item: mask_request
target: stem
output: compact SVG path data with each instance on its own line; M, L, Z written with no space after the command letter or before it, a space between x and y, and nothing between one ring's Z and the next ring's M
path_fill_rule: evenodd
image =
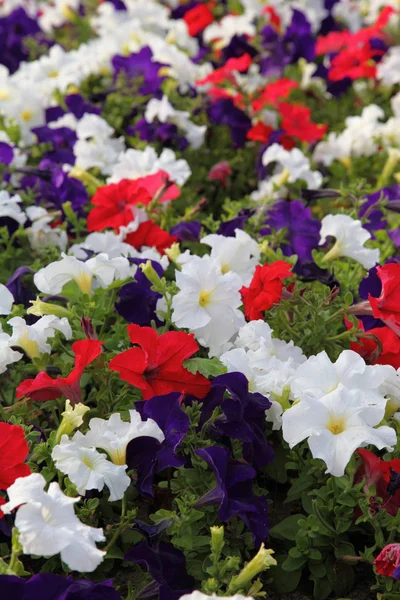
M125 516L126 510L126 499L125 495L122 499L121 515L120 519L120 523L117 529L112 537L110 541L104 549L106 553L111 549L117 540L120 534L123 527L123 521Z

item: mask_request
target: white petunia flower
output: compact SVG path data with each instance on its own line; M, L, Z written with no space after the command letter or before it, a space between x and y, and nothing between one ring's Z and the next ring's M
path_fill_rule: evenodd
M177 159L175 154L170 148L165 148L158 158L156 151L152 147L148 146L144 151L136 150L131 148L120 155L112 170L111 175L106 182L111 183L117 183L123 179L135 179L156 173L161 170L167 172L171 180L175 182L179 185L183 185L191 175L191 171L187 162L183 159Z
M400 46L392 46L384 56L377 66L377 78L383 85L390 86L400 83Z
M130 266L129 262L126 258L122 257L110 259L107 254L100 254L92 258L85 262L78 260L74 257L66 255L62 252L62 259L52 263L41 269L34 275L34 282L37 288L42 292L48 294L57 294L61 293L64 285L70 281L75 281L82 293L91 294L93 287L97 287L108 288L114 280L129 278L130 272Z
M347 215L338 214L333 216L331 214L324 217L321 222L320 239L319 245L323 245L329 235L333 237L337 240L331 249L325 256L325 260L331 260L342 256L351 258L357 261L366 269L370 269L376 265L379 261L380 253L379 249L369 249L364 247L365 242L371 238L371 234L364 228L359 220L356 220Z
M26 215L32 223L31 227L27 228L26 231L31 247L35 250L39 251L44 248L51 246L55 246L65 251L68 241L67 232L59 228L54 228L49 225L55 218L44 208L36 206L31 206L26 209Z
M0 315L9 315L12 311L12 306L14 302L14 296L4 284L0 284Z
M249 285L260 257L260 250L256 241L245 232L239 229L235 229L235 237L228 237L216 234L211 234L202 238L201 242L211 247L211 257L215 262L219 264L222 274L230 272L236 273L241 279L243 285Z
M51 352L51 347L46 340L54 337L56 331L60 331L64 336L68 340L72 338L72 331L67 318L61 318L50 315L45 315L32 325L27 325L24 319L20 317L14 317L7 322L13 329L9 342L10 347L16 346L22 348L30 358L36 358L42 354Z
M292 448L303 440L307 439L313 457L322 459L327 467L326 472L338 477L343 475L346 467L356 449L371 444L380 449L387 448L390 452L396 442L396 432L392 428L385 426L375 428L383 419L385 411L384 405L366 406L364 398L364 392L360 390L350 390L341 386L331 393L318 399L306 397L283 413L283 437Z
M213 23L207 26L203 33L203 38L206 43L217 41L219 48L225 47L231 40L234 35L246 35L251 37L256 34L256 29L254 23L254 17L253 13L236 16L237 15L228 15L224 17L217 23Z
M93 572L103 560L106 553L96 547L95 542L105 541L103 530L94 528L81 523L75 514L73 505L81 499L67 497L60 489L58 483L52 481L47 493L44 489L46 482L45 478L36 472L28 476L17 479L7 490L9 501L1 507L4 514L9 514L12 510L17 509L15 525L19 533L19 542L22 546L24 554L28 554L48 557L60 553L62 561L66 563L69 568L80 572Z
M18 361L23 358L23 354L12 349L9 343L10 337L7 333L3 332L0 324L0 374L6 372L8 365Z
M85 437L78 431L70 441L67 435L63 435L60 443L53 448L52 455L56 468L67 476L76 487L79 494L83 494L88 490L95 490L102 491L105 485L110 489L110 501L120 500L123 496L131 481L126 472L126 465L117 465L107 459L105 455L100 453L94 448L87 446Z
M140 414L135 410L129 410L130 422L122 421L121 417L118 413L112 414L108 420L97 418L91 419L89 423L89 430L85 436L85 444L90 447L100 448L106 451L112 461L116 465L125 465L126 461L126 449L129 442L138 437L144 436L153 437L161 443L165 437L161 429L153 419L142 421Z
M178 328L186 328L193 332L200 344L208 348L210 356L220 354L223 347L237 332L244 323L244 315L238 308L242 303L239 289L243 286L238 274L231 272L222 274L218 264L207 255L200 258L194 257L182 266L181 272L176 271L176 282L180 291L174 297L172 302L173 312L172 320Z
M8 217L16 221L21 225L22 225L26 222L27 218L24 212L23 213L19 204L23 201L19 195L10 196L8 192L4 190L0 191L0 192L0 218Z

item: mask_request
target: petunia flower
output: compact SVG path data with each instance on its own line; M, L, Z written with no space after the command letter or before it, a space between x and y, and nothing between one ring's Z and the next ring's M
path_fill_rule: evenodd
M281 127L287 134L300 140L305 142L312 143L318 141L323 137L327 130L327 125L319 125L311 121L311 109L300 105L288 103L279 103L279 111L282 118Z
M383 509L393 516L396 516L400 508L400 490L398 489L389 494L389 487L391 480L391 473L400 471L400 459L394 459L387 461L381 459L370 451L365 448L357 449L357 454L362 458L362 464L355 474L355 481L359 482L365 479L365 484L363 489L366 494L370 495L370 487L373 486L376 491L375 496L371 497L370 502L372 508L376 510L376 508ZM382 504L378 505L375 499L377 497L382 499Z
M34 473L29 476L17 479L13 485L7 490L9 501L1 507L4 513L8 514L17 509L15 524L19 533L19 540L24 554L29 554L43 556L53 556L60 553L62 559L70 569L82 572L93 572L104 559L105 553L96 547L95 542L105 541L102 529L96 529L81 523L75 514L73 506L80 499L67 497L60 489L58 483L52 481L46 493L45 489L46 481L43 476L38 473Z
M97 340L85 339L74 343L71 348L75 355L75 367L67 377L60 377L53 379L44 372L40 372L35 379L27 379L18 386L16 392L16 397L20 398L24 396L31 398L33 400L41 400L45 401L55 399L64 394L70 400L72 405L81 402L80 379L87 365L94 361L101 353L101 346L103 342Z
M371 238L371 234L364 228L359 220L356 220L347 215L340 214L332 215L331 214L324 217L321 222L320 239L319 245L325 244L328 236L334 237L336 241L334 245L325 256L323 260L331 260L341 257L348 257L359 262L365 269L369 269L375 266L379 261L380 252L378 248L370 249L364 247L365 242Z
M376 273L382 284L381 292L379 297L374 297L369 293L368 299L373 312L373 316L380 319L398 335L400 334L400 311L399 307L400 295L400 264L392 263L377 268Z
M400 543L392 543L387 545L386 545L376 558L375 557L374 563L376 568L376 572L380 575L383 575L387 577L391 577L397 580L400 580Z
M187 328L194 333L200 344L209 348L209 354L214 356L220 354L224 344L228 342L244 323L244 316L238 309L241 303L240 293L241 281L238 275L232 272L222 274L219 265L208 256L193 257L181 267L181 271L176 271L175 275L179 291L173 298L172 304L173 312L172 321L179 328Z
M11 313L14 302L14 296L4 284L0 284L0 315L8 315Z
M30 358L37 358L42 354L51 352L51 347L47 340L53 338L57 330L64 335L65 339L69 340L72 336L72 331L67 318L60 318L50 315L45 315L38 320L32 325L28 325L22 317L14 317L6 323L12 327L12 334L9 341L10 347L19 347L23 349Z
M359 354L369 364L391 365L396 369L400 369L400 338L391 327L375 327L366 331L361 320L359 320L358 324L357 341L350 342L350 349ZM353 327L349 322L348 328ZM365 331L365 335L361 334Z
M0 575L0 588L4 596L8 600L19 600L28 599L33 600L37 598L41 600L121 600L121 597L117 591L113 589L111 580L96 582L87 579L83 580L73 580L72 577L65 577L51 573L39 573L26 579L12 575Z
M2 422L0 424L0 490L6 490L14 483L16 479L28 476L31 472L29 466L24 462L27 457L29 449L25 437L23 427Z
M75 486L79 494L84 494L88 490L94 490L102 491L105 485L110 489L110 501L120 500L131 482L130 478L126 474L126 465L117 465L107 459L105 455L98 452L95 448L87 446L87 441L81 432L77 432L70 441L67 435L62 436L60 443L53 447L52 458L57 469L66 475Z
M215 505L219 506L218 515L222 522L228 521L235 515L242 519L253 535L253 544L257 547L266 539L269 529L269 524L267 516L268 505L266 499L255 495L252 489L252 482L256 475L256 471L251 466L230 458L229 449L218 446L213 446L208 448L195 450L195 453L207 463L214 473L218 484L195 503L195 507Z
M377 427L383 418L385 411L385 405L366 405L364 397L364 392L358 389L349 389L339 386L336 390L318 399L309 397L305 397L283 413L283 438L292 448L303 440L307 439L313 457L322 459L326 465L326 472L338 477L343 475L346 467L356 449L365 445L374 445L379 449L387 448L390 452L396 442L396 434L393 428L385 426Z
M292 276L290 264L283 261L276 261L271 264L258 265L255 270L254 276L250 283L249 287L242 287L240 291L242 296L246 318L250 320L262 319L264 311L268 310L281 299L283 288L282 280Z
M193 336L184 332L166 332L160 336L152 327L141 327L137 325L129 325L127 329L131 342L139 346L120 353L109 362L109 369L119 372L121 379L142 390L143 398L147 400L153 396L175 391L194 394L198 397L202 397L208 392L210 385L209 381L199 373L193 374L186 370L183 365L183 361L191 357L199 348Z
M108 420L97 418L91 419L89 423L89 430L85 435L85 444L89 447L100 448L106 451L112 462L116 465L126 465L126 453L129 442L134 439L148 437L156 439L160 444L164 439L164 433L153 419L149 419L142 421L140 413L135 410L129 410L130 421L123 421L119 413L113 413Z
M130 265L128 260L124 257L119 257L110 259L106 253L101 253L85 262L78 260L72 256L68 256L62 253L62 259L52 263L41 269L34 276L34 282L37 288L42 292L46 294L56 295L62 292L64 285L71 281L76 283L82 293L90 295L94 287L100 287L105 288L109 287L114 280L123 280L128 278L130 274Z

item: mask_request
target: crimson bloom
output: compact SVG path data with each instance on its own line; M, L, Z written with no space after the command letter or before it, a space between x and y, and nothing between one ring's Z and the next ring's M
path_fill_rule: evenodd
M288 97L293 89L297 89L300 85L294 80L282 78L278 80L267 84L262 93L252 103L252 107L254 111L262 110L267 105L277 106L278 102Z
M34 400L48 401L63 395L70 400L72 405L81 402L80 379L86 367L101 354L101 345L104 343L98 340L86 339L85 340L77 341L72 345L72 350L75 355L75 367L67 377L58 377L54 380L45 372L41 372L33 379L28 379L24 381L17 387L16 396L18 398L26 396Z
M282 119L281 126L288 135L296 137L302 141L310 143L320 140L327 131L327 125L319 125L311 121L311 110L307 107L295 104L287 103L279 103L279 109Z
M372 364L391 365L396 369L400 368L400 338L389 326L372 328L365 332L365 337L361 335L356 342L351 342L350 349L361 355L368 364ZM364 333L364 328L360 319L357 328ZM350 329L352 325L350 323L346 324ZM380 348L378 348L378 341L379 339Z
M386 545L374 561L376 567L376 571L378 574L393 578L399 580L400 578L400 544L396 543Z
M109 364L110 369L118 372L123 380L141 389L145 401L154 396L175 392L188 393L200 398L204 397L210 389L210 383L207 378L200 374L193 374L184 368L183 361L192 356L199 348L192 334L188 334L184 332L168 332L160 335L152 327L141 327L133 323L127 327L129 337L132 343L138 346L123 352L112 359Z
M393 516L397 514L400 508L400 489L395 490L391 495L388 491L388 487L391 481L391 471L400 472L400 459L393 459L389 461L385 461L381 459L367 449L362 448L357 451L362 460L362 465L357 472L355 478L356 482L362 481L364 478L366 482L364 488L367 494L370 486L374 486L376 490L376 497L383 499L382 505L378 505L373 497L371 500L374 508L379 507L384 509Z
M260 121L255 124L251 128L247 133L247 139L254 141L258 141L264 143L268 141L273 130L272 126L267 125Z
M392 329L398 334L400 334L400 264L394 263L390 263L381 267L377 266L377 275L381 281L382 285L381 293L378 298L374 298L369 294L368 299L373 312L373 316L382 320Z
M106 228L111 228L118 229L122 226L128 225L134 218L133 210L138 204L145 205L149 204L160 190L166 188L160 199L163 202L177 198L180 194L179 188L174 184L168 185L168 174L162 170L154 174L134 180L124 179L119 182L99 187L96 192L91 201L93 207L88 216L87 225L89 232L100 231Z
M282 280L293 276L290 264L284 261L275 261L274 263L256 267L254 275L249 287L242 287L240 291L242 296L245 311L245 315L248 320L253 320L262 319L264 311L269 309L276 303L280 301L282 295L283 285Z
M376 63L371 59L379 53L376 49L372 49L369 44L365 44L360 47L352 46L341 51L332 59L330 68L328 74L328 79L333 82L340 81L346 77L353 80L364 77L368 78L375 77L376 73Z
M0 424L0 490L6 490L14 483L17 478L26 476L31 473L30 468L24 462L28 454L29 449L25 437L23 427L2 422Z
M220 183L222 187L227 188L227 179L232 173L231 167L227 161L222 161L215 164L210 170L208 174L208 180L216 181Z
M207 4L199 4L188 10L184 15L183 19L188 27L189 35L193 37L201 32L209 25L214 21L214 17L212 12Z
M124 242L129 244L138 250L141 250L143 246L150 247L155 247L160 253L164 253L165 249L169 248L172 244L179 241L178 237L170 235L169 233L161 228L151 219L140 224L137 230L128 234L124 240Z

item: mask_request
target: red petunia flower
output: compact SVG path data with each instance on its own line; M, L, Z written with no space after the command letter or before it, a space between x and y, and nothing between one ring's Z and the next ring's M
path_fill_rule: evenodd
M316 49L316 55L326 54L336 52L348 46L352 38L351 32L347 30L343 31L333 31L329 32L326 36L320 36L317 38Z
M224 82L236 83L232 72L246 72L253 62L252 57L246 53L240 57L236 58L235 57L228 59L226 63L221 67L216 69L204 78L195 82L199 85L212 84L216 84Z
M281 127L289 136L296 137L302 141L312 143L321 139L327 130L327 125L319 125L311 121L311 111L309 108L299 105L287 103L281 103L279 106L279 111L282 117Z
M365 479L364 492L369 495L369 488L374 485L376 492L376 496L371 498L371 505L375 510L380 508L385 510L394 517L400 509L400 489L395 490L393 494L389 494L388 490L388 486L391 480L391 469L396 472L400 472L400 459L394 459L387 461L381 459L367 449L362 448L357 450L357 454L361 457L362 463L355 476L355 480L357 483ZM374 498L382 498L382 504L378 504Z
M58 377L54 380L45 372L41 372L33 379L28 379L24 381L17 387L16 396L18 398L26 396L34 400L40 400L44 401L51 400L63 395L70 400L72 405L81 402L80 379L86 367L101 354L101 345L104 343L98 340L86 339L85 340L77 341L72 345L72 350L75 355L75 367L67 377Z
M360 335L357 342L351 342L350 349L358 353L369 364L391 365L396 369L400 368L400 338L389 326L373 328L365 332L365 337ZM358 329L364 333L364 328L361 320L358 321ZM382 350L378 353L378 343L374 338L379 340ZM348 328L352 327L351 322L345 322Z
M382 285L381 295L376 299L369 294L368 299L373 312L374 317L381 319L400 336L400 264L391 263L377 268L377 275L381 281Z
M87 225L89 232L100 231L106 228L113 228L118 230L122 226L127 226L134 218L133 208L139 204L147 206L168 181L168 174L163 171L160 171L154 174L134 180L123 179L118 183L106 185L98 188L91 201L93 207L88 216ZM177 198L180 194L180 189L174 184L170 184L164 192L160 200L163 202Z
M287 99L293 89L297 89L300 85L294 80L282 78L274 82L267 84L261 95L256 98L251 104L254 111L258 111L264 109L266 105L276 106L281 100Z
M141 250L143 246L150 247L154 247L162 254L164 254L166 248L168 248L174 243L179 241L178 237L170 235L169 233L161 228L151 220L149 220L140 224L137 230L128 234L124 240L125 243L129 244L138 250Z
M0 490L6 490L14 483L17 478L28 476L31 472L29 466L24 463L28 454L29 449L25 437L23 427L2 422L0 424Z
M269 265L267 264L257 266L252 280L249 287L242 287L240 291L242 296L245 311L245 315L248 320L253 320L262 319L264 311L269 309L281 299L283 287L282 280L293 276L290 264L284 261L277 261Z
M368 43L360 47L352 46L341 51L332 59L328 75L328 79L333 82L340 81L346 77L354 80L365 77L372 78L376 76L376 64L372 58L382 51L370 48Z
M191 394L199 398L205 397L210 388L210 383L207 378L200 374L192 374L183 367L183 362L200 349L192 334L188 334L184 332L168 332L160 335L152 327L141 327L134 324L127 327L128 334L132 343L138 346L123 352L112 359L109 364L110 369L118 372L123 380L141 389L143 397L146 400L156 395L162 395L173 391Z
M227 161L222 161L215 164L210 170L208 174L208 179L212 181L216 181L220 183L222 187L227 188L227 179L232 173L231 167Z
M189 35L193 37L201 32L209 25L214 22L214 16L212 12L207 4L199 4L194 7L190 9L184 14L183 19L188 27Z
M383 575L387 577L393 577L398 580L399 579L400 561L400 543L392 543L387 545L386 545L374 561L375 566L377 574Z
M252 126L251 128L247 133L247 139L254 141L258 141L264 143L268 141L270 136L273 131L273 128L259 121L256 125Z

